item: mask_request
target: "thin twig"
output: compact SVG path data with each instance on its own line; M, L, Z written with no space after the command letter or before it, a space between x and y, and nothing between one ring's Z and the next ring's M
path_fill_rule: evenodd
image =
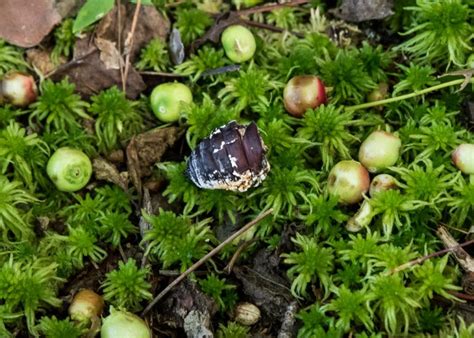
M127 38L125 42L124 47L126 55L124 75L123 86L123 91L126 96L126 86L130 64L130 56L133 48L134 36L137 24L139 12L140 12L141 4L141 0L137 0L136 7L133 18L132 23L130 34Z
M446 224L442 224L442 226L443 226L450 229L463 233L465 235L471 234L470 233L470 232L453 226Z
M233 65L229 65L212 69L207 70L203 72L202 71L201 77L212 76L226 73L231 72L239 71L241 69L240 65L232 64Z
M310 2L310 0L295 0L287 2L275 4L258 6L254 7L244 10L237 11L237 15L244 16L257 13L267 12L286 7L293 7L305 4Z
M117 41L118 51L122 51L121 35L122 31L121 16L121 0L117 0L116 2L117 10ZM120 72L122 83L125 83L124 70L123 60L124 59L120 58Z
M411 267L415 265L423 263L425 261L434 257L440 256L446 253L451 252L456 249L459 248L463 247L468 246L474 243L474 239L473 239L460 244L456 246L444 249L416 259L408 262L397 267L389 271L388 274L394 274Z
M180 275L181 273L180 271L176 270L159 270L158 273L159 275L169 277L176 277ZM204 275L208 273L207 271L195 271L194 274L197 275Z
M471 301L474 301L474 295L469 295L467 294L454 291L448 291L448 293L460 299Z
M221 243L189 268L178 277L172 282L149 303L142 313L142 316L145 316L153 307L156 303L160 300L175 286L209 259L222 250L225 246L231 242L236 238L244 233L264 218L272 213L273 209L269 209L258 216L253 220L248 223L236 232Z
M179 74L162 72L146 71L140 71L139 74L142 75L154 76L165 77L175 78L182 77L188 77L188 75L183 75Z
M474 273L474 260L465 250L460 247L458 247L459 243L454 239L447 229L443 226L439 226L436 233L441 240L447 248L453 248L454 257L462 268L467 272Z
M296 36L300 38L304 38L306 34L299 32L289 31L285 29L273 25L257 22L255 21L242 19L241 22L246 25L258 28L264 29L275 32L279 32L279 33L287 31L291 34Z
M151 201L151 197L148 189L144 187L143 192L143 197L142 206L144 213L149 214L149 215L153 213L153 209ZM146 233L151 227L149 223L144 217L139 210L140 215L139 218L139 226L141 238L143 239ZM148 241L143 241L143 250L144 252L141 263L141 267L144 268L147 262L147 257L148 245L149 245Z
M124 263L128 261L127 257L120 243L119 243L118 247L119 251L120 254Z
M241 244L240 245L232 257L230 261L226 267L224 269L225 272L229 274L231 273L234 266L236 262L240 256L243 251L251 244L256 241L256 239L252 239L250 240L245 242Z
M284 285L274 281L272 279L268 278L255 270L250 268L251 267L246 267L246 269L257 275L262 279L270 283L287 290L291 292L291 289L288 287Z
M49 78L59 72L62 72L68 69L83 63L87 57L88 57L98 51L96 50L98 49L92 49L87 52L87 53L76 59L74 59L67 63L61 65L54 69L43 77L45 79Z

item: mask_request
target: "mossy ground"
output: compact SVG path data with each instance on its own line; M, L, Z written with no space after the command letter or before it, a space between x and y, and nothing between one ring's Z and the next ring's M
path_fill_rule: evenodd
M375 337L398 336L435 337L472 337L472 295L462 288L466 274L451 254L432 258L399 271L400 265L445 248L435 232L443 224L459 243L470 239L470 229L474 222L474 185L469 176L461 173L451 162L451 153L460 143L473 143L472 122L473 80L461 91L459 84L442 88L443 83L464 77L458 73L444 78L439 75L473 67L474 5L468 0L404 0L396 3L393 17L351 25L330 15L331 2L313 1L302 5L249 14L245 19L277 27L277 31L251 26L257 45L255 56L232 71L206 74L209 70L232 65L219 43L206 42L177 66L172 66L165 42L156 39L143 49L135 66L140 70L170 73L158 81L170 81L170 74L191 88L194 103L187 105L172 134L178 138L158 162L140 168L141 174L130 170L135 136L155 128L167 128L153 116L147 95L154 87L150 85L138 100L128 100L118 88L110 88L85 99L74 93L75 86L66 79L58 82L38 77L40 92L37 102L23 109L0 105L0 337L19 336L73 337L84 335L88 326L68 320L67 307L73 293L85 287L104 295L106 303L138 314L167 284L241 226L272 207L273 213L238 241L232 243L188 278L216 303L210 327L220 337L277 336L285 308L272 312L272 289L286 306L297 302L295 333L298 337ZM263 184L244 193L198 189L184 175L186 159L202 138L232 119L244 124L255 120L266 145L271 169ZM349 233L344 226L360 205L344 206L327 192L327 174L339 160L357 159L360 143L375 129L395 132L402 141L401 156L394 166L381 171L396 177L398 189L385 192L370 200L374 211L372 223L358 233ZM48 156L63 145L80 149L90 157L107 159L124 185L93 178L87 187L75 193L60 193L45 174ZM214 25L215 11L236 10L233 4L222 1L151 1L180 31L183 44L187 47ZM327 87L328 104L307 111L302 119L286 114L281 95L290 77L307 74L319 76ZM70 19L54 30L45 46L56 64L60 58L71 58L75 40ZM0 40L0 75L13 70L35 72L24 58L25 51ZM249 329L234 323L233 308L244 300L260 306L263 318ZM354 107L366 103L381 82L388 85L387 99L441 85L440 89L383 105ZM144 317L157 335L184 335L184 330L159 321L165 309L159 304ZM238 257L230 274L225 268L237 251ZM265 268L261 257L272 257Z

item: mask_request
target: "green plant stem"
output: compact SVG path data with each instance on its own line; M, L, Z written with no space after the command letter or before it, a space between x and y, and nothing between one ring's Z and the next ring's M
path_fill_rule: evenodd
M444 88L461 84L467 80L463 78L461 79L453 80L448 82L442 83L422 90L399 96L372 102L346 107L344 109L347 111L353 111L382 105L403 100L407 99L432 92ZM474 80L474 78L468 81L472 83Z
M209 259L219 252L224 247L263 219L272 213L274 209L270 209L264 212L263 212L236 232L221 243L189 268L173 281L149 303L142 313L142 316L145 316L159 300L163 298L171 289L184 279L191 273L195 271L197 268L203 264Z

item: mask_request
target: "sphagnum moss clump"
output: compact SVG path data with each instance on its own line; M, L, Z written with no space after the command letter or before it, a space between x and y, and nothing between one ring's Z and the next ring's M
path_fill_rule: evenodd
M90 288L105 298L103 335L116 336L116 330L149 338L151 331L182 335L181 318L168 326L170 316L197 313L180 307L182 299L187 304L210 304L203 316L211 320L208 328L218 337L246 337L265 333L269 336L281 335L282 319L294 303L297 337L473 336L474 326L458 317L460 298L468 299L464 273L451 254L415 261L445 248L438 236L440 223L462 244L474 223L474 189L471 158L474 135L464 116L472 96L472 81L463 68L472 58L474 4L466 0L396 0L393 16L379 21L376 30L366 30L367 25L335 21L327 14L332 2L316 1L291 7L282 3L257 9L251 7L262 1L150 1L180 33L187 57L178 65L165 35L149 41L136 40L142 50L133 50L130 66L140 70L148 89L132 100L117 86L98 91L91 97L78 96L73 78L36 75L25 50L0 40L0 99L5 92L3 80L7 74L26 71L39 88L38 98L26 108L0 103L0 337L22 336L69 337L92 336L100 323L87 326L68 317L66 301L81 288ZM190 155L207 138L231 121L247 126L253 121L258 129L270 170L261 184L244 192L200 189L186 175ZM272 208L272 215L254 226L189 275L185 286L179 284L141 319L137 316L168 284L250 220ZM55 64L76 54L78 34L73 33L75 18L66 19L41 43ZM49 158L62 149L73 149L89 161L83 182L70 188L72 180L83 172L74 166L66 173L46 169ZM234 139L225 139L199 151L203 166L212 158L212 168L218 168L224 159L216 156L221 146L234 162L245 158L239 155L240 146L251 145L244 153L252 155L252 142L236 145ZM178 99L171 117L161 119L160 105L148 95L159 84L176 82L166 94L166 100ZM242 303L253 303L260 314L258 322L238 321ZM156 164L148 161L167 141L152 139L150 135L168 136L174 142ZM241 17L219 14L238 7L245 11ZM310 79L302 90L294 90L294 79ZM231 26L246 34L239 36L223 34ZM73 162L70 156L60 156L60 164L67 168ZM174 89L187 87L185 101ZM356 170L340 171L343 162ZM98 26L90 26L90 32L101 32ZM126 46L111 38L118 49ZM376 185L383 177L390 183ZM442 76L448 67L454 74ZM252 165L251 155L244 164Z

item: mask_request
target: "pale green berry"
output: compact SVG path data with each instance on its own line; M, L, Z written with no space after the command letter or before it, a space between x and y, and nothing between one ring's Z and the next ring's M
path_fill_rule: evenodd
M154 88L151 94L150 99L152 109L156 117L163 122L169 123L169 122L177 122L182 115L184 108L183 104L188 104L192 103L193 99L191 91L188 86L177 82L172 83L167 83L161 84Z
M379 171L395 164L399 158L401 145L401 140L393 134L383 131L376 131L371 133L361 145L359 151L359 161L367 168L369 172L375 173Z
M225 52L228 58L232 61L237 63L241 63L250 60L253 56L255 52L256 48L256 44L255 39L251 31L245 27L240 25L234 25L226 28L222 34L221 39L222 44Z
M58 149L50 158L47 164L47 174L56 186L58 190L68 192L74 192L79 190L86 186L90 179L92 174L92 165L90 159L80 150L67 147L63 147Z
M334 166L330 172L328 178L328 190L330 194L338 196L340 203L347 204L354 204L359 202L363 199L363 195L369 190L370 180L369 174L365 168L359 162L351 160L344 160L346 161L341 161Z
M151 332L149 328L145 322L139 317L129 312L114 310L112 307L110 315L103 319L101 331L101 338L152 338Z
M458 146L452 154L452 160L456 167L464 173L470 175L474 175L474 144L465 143Z
M397 184L396 179L392 176L388 174L379 174L373 178L370 185L369 192L370 196L373 197L380 193L381 192L393 189L397 189Z

